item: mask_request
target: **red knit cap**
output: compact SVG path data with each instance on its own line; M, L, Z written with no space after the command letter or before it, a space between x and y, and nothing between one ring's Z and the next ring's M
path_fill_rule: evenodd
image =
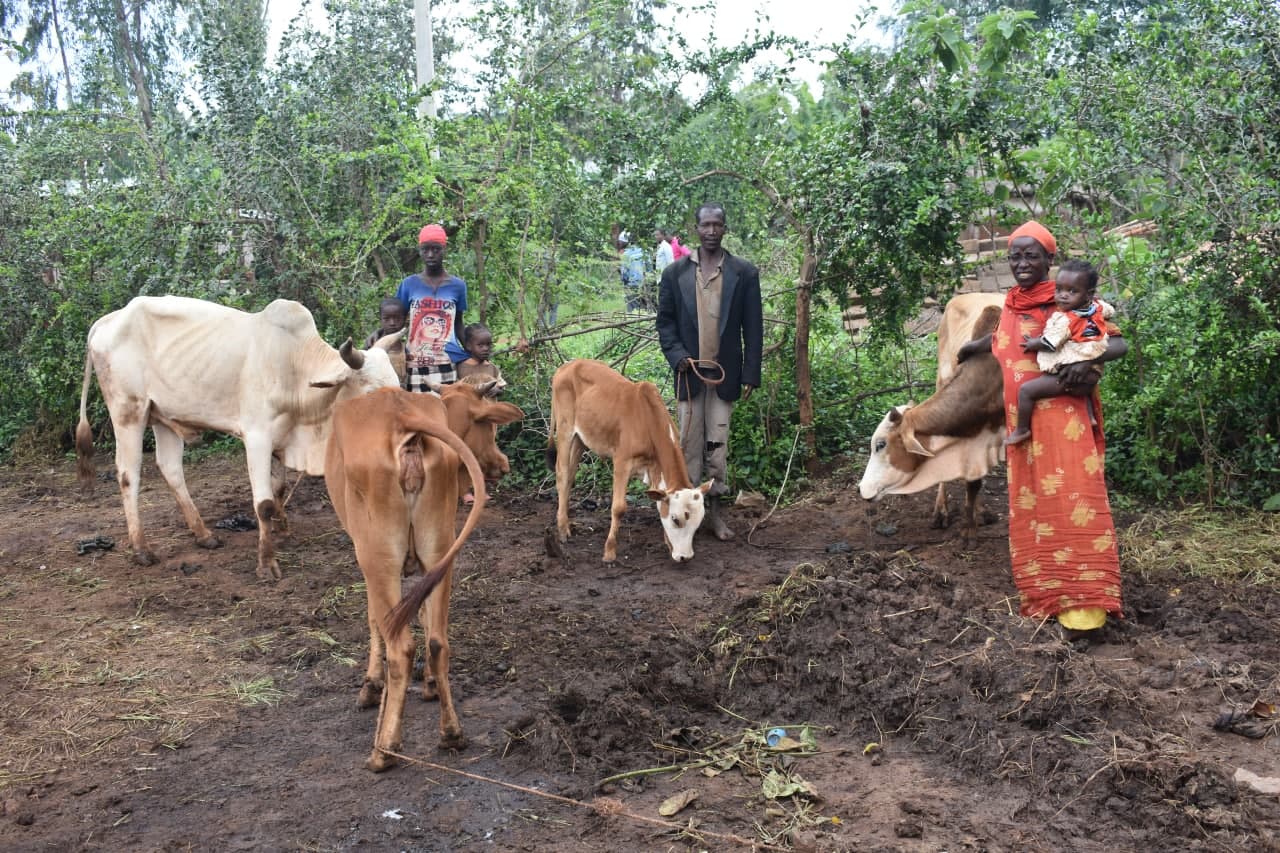
M443 245L447 244L447 236L445 231L441 225L437 224L429 224L421 229L419 236L419 244L431 242Z
M1036 240L1050 256L1056 254L1056 239L1046 228L1036 221L1032 220L1025 223L1014 231L1009 238L1009 244L1019 237L1030 237Z

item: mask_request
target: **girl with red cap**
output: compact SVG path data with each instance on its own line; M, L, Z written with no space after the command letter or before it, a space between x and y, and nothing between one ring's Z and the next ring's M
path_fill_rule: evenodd
M463 280L446 272L442 263L448 235L439 224L429 224L421 229L419 236L419 252L424 264L424 273L407 276L399 286L396 296L405 307L408 320L405 342L406 373L404 386L411 391L432 391L458 380L455 365L468 357L457 336L467 304L467 286Z
M1103 363L1125 355L1128 344L1109 323L1107 349L1095 359L1063 365L1059 373L1063 395L1037 401L1032 438L1007 448L1010 553L1014 581L1020 592L1022 616L1056 618L1067 631L1087 631L1104 626L1107 614L1121 615L1119 563L1115 532L1105 483L1103 421L1097 386ZM1008 292L996 332L963 345L960 360L987 349L992 352L1002 369L1007 428L1012 433L1016 424L1019 386L1042 375L1035 353L1024 351L1024 341L1041 336L1048 320L1055 311L1055 282L1048 277L1057 249L1054 235L1034 220L1015 230L1009 240L1009 263L1016 285ZM1091 399L1097 422L1092 424L1084 396Z

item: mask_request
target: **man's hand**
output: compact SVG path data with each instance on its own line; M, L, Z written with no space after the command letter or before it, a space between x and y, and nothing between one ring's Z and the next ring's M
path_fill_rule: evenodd
M741 399L745 401L749 399L755 389L756 386L745 384L742 387Z
M1023 348L1024 352L1049 352L1053 351L1051 346L1041 336L1033 337L1024 335L1023 344Z
M686 373L693 367L693 358L685 358L678 363L677 370L680 373Z

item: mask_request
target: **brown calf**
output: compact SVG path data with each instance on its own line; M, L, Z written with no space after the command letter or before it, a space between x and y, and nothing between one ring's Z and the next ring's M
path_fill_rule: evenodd
M672 420L656 387L650 382L632 382L600 361L578 359L560 366L552 380L552 421L547 463L555 468L558 497L557 524L558 542L565 543L570 535L568 501L581 455L585 448L613 460L614 469L610 527L602 558L607 564L617 559L617 533L626 505L626 489L633 473L641 474L658 509L671 558L681 563L693 557L692 539L706 512L703 499L712 481L695 488L691 484Z
M499 449L496 442L497 427L522 419L525 413L514 404L493 400L489 395L496 381L476 386L462 382L444 386L440 393L448 413L448 424L451 430L464 441L474 454L487 481L495 482L509 471L508 459ZM459 488L464 489L470 485L466 470L459 469Z
M417 611L426 636L427 662L435 681L424 686L424 699L439 693L441 748L462 748L466 741L452 701L448 679L449 653L447 626L453 560L477 522L486 498L480 465L466 443L449 428L445 404L434 396L387 388L336 405L325 460L325 482L339 520L351 538L367 589L371 655L358 703L364 708L381 702L373 749L365 767L380 772L397 763L386 751L400 749L404 707L415 647L407 622ZM454 536L458 496L458 464L464 465L475 485L475 501L459 536ZM431 566L408 594L401 600L401 577Z
M999 365L989 352L980 353L959 364L956 354L962 344L992 332L998 324L1003 298L1000 294L960 294L948 302L939 331L937 389L932 396L917 406L907 405L891 409L872 436L870 457L859 487L862 497L873 501L886 494L909 494L937 485L933 526L944 527L949 519L944 485L951 480L964 478L967 484L961 542L967 549L977 545L977 500L983 477L1002 458L1004 429L1003 381Z

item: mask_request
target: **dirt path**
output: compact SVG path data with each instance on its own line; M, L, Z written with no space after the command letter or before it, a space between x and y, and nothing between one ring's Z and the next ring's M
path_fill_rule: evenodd
M361 767L372 741L374 715L356 709L367 631L359 572L318 479L301 482L289 505L291 530L280 549L284 580L272 587L254 583L254 532L223 532L223 549L196 549L155 469L144 472L144 521L163 563L142 569L129 562L118 496L109 481L87 502L75 496L72 465L0 473L0 687L0 848L8 850L732 850L760 844L799 850L1279 850L1280 800L1232 781L1238 767L1268 778L1280 776L1280 740L1273 725L1257 740L1210 726L1231 706L1280 700L1280 598L1271 591L1170 578L1125 577L1127 618L1094 646L1071 645L1053 628L1016 617L1002 519L985 528L977 552L960 553L951 533L927 528L927 496L892 499L869 519L848 474L777 515L746 542L699 539L691 566L668 561L653 511L636 508L624 523L617 566L601 566L605 511L576 509L580 533L561 560L545 557L543 534L555 511L550 500L501 493L459 562L452 606L453 685L470 745L460 753L436 752L438 709L410 697L404 753L425 762L374 776ZM246 475L234 455L188 466L192 493L208 520L249 512ZM697 798L660 826L659 805L683 791ZM115 549L77 555L76 542L99 535L117 540ZM763 741L774 726L787 732L778 750ZM745 532L752 520L739 510L733 520Z

